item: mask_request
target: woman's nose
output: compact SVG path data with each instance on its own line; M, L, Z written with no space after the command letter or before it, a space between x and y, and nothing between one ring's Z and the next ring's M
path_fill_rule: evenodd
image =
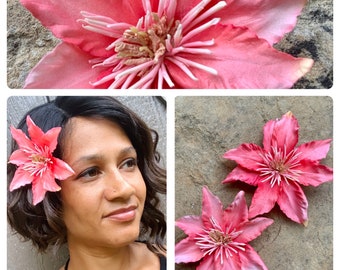
M125 178L119 170L120 169L116 168L109 171L111 172L106 175L105 182L105 190L104 195L107 200L112 200L117 198L128 199L135 193L135 190L133 186L130 182L128 178Z

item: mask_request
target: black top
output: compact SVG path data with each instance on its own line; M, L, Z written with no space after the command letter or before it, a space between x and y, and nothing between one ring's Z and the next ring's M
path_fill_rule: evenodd
M160 270L165 270L167 269L166 262L166 257L162 256L159 257L160 261ZM65 270L68 270L68 266L70 259L68 259L65 265Z
M158 257L160 258L160 270L166 270L167 268L166 261L166 257L162 256Z

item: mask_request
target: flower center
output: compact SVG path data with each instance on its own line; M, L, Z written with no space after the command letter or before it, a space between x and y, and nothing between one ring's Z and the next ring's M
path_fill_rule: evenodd
M103 59L95 59L90 62L94 68L103 67L107 69L97 81L90 83L94 86L110 83L110 88L163 88L163 86L174 87L175 85L168 71L165 59L175 65L187 76L191 79L197 81L198 79L194 74L192 67L217 76L217 71L196 61L200 55L212 54L211 50L207 48L215 44L214 40L204 40L197 36L219 22L221 18L213 18L214 14L226 6L226 1L221 1L209 8L207 7L211 0L202 0L185 15L180 19L175 18L177 1L171 0L159 0L157 11L152 10L150 0L142 0L144 8L145 15L139 19L136 25L115 21L111 18L85 12L81 12L84 19L79 20L85 29L114 38L114 40L106 49L114 52L110 57Z
M136 27L132 27L124 32L123 36L123 40L115 43L115 52L117 52L117 58L121 58L124 65L136 65L144 63L153 60L156 64L166 51L165 42L168 33L174 32L177 29L168 24L165 16L159 18L157 13L152 14L154 23L146 30L140 30ZM143 75L141 73L139 76Z
M285 148L282 150L276 146L272 146L271 150L263 155L261 155L263 162L257 164L261 167L256 171L259 171L261 176L265 178L260 182L265 182L269 181L272 188L275 184L280 185L282 181L285 181L288 185L290 180L291 181L299 182L299 176L303 173L299 170L295 168L301 164L298 157L301 154L294 149L288 153Z
M52 159L46 156L44 152L40 153L34 153L29 156L31 162L27 162L23 167L23 169L31 174L31 176L37 176L41 177L46 170L47 170L49 165L53 163Z
M228 259L228 258L233 256L233 253L236 254L240 251L245 251L245 243L240 243L233 240L238 237L243 232L229 229L227 229L227 232L223 232L220 226L216 222L213 217L210 219L213 227L209 230L203 230L203 233L197 235L196 239L197 241L196 243L204 253L204 256L213 254L214 252L216 257L220 257L220 263L223 264L224 259Z

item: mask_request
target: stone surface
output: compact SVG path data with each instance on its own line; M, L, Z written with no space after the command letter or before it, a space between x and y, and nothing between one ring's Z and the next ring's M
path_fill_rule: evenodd
M292 111L297 118L300 126L299 137L299 144L311 141L332 138L333 130L333 100L328 97L177 97L175 105L175 219L187 215L201 215L201 206L202 186L207 185L212 192L219 197L225 207L231 203L239 190L245 190L248 207L255 188L244 183L220 184L236 165L234 161L222 159L222 155L228 150L238 147L242 143L255 143L262 146L263 133L262 129L264 124L269 120L279 118L288 111ZM267 266L271 270L300 270L304 269L313 270L333 270L333 183L329 182L316 187L302 187L309 202L308 214L310 223L305 227L290 220L276 206L269 214L263 215L274 219L274 223L269 227L256 239L250 243L260 255ZM333 168L333 146L322 163ZM176 243L186 236L180 229L176 228ZM176 270L193 269L195 265L176 265Z
M280 43L276 45L277 48L298 57L306 57L314 59L315 63L312 69L306 76L296 83L295 88L330 88L333 83L333 4L332 0L310 0L303 11L294 30L286 35ZM22 88L25 79L28 73L45 54L52 49L59 41L47 30L42 27L39 21L32 17L30 13L19 4L18 0L8 0L8 31L7 35L8 51L8 86L11 88Z

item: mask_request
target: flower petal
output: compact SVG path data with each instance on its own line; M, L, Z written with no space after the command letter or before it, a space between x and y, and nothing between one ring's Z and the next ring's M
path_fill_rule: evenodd
M200 217L198 216L184 216L176 220L175 225L184 231L184 233L188 235L189 236L195 235L200 232L202 231L203 227L202 221Z
M262 163L263 159L261 156L262 152L263 154L263 149L259 146L255 144L252 143L248 144L244 143L246 144L241 144L238 148L232 149L226 152L223 156L223 158L230 159L235 161L241 166L247 169L254 171L259 168L259 167L258 163Z
M246 245L245 248L247 249L243 252L240 252L239 255L241 263L241 267L238 269L257 270L267 270L267 268L266 266L259 255L258 254L250 245Z
M44 189L43 185L44 185L43 181L40 181L37 177L33 180L32 185L33 203L33 205L36 205L41 202L44 198L46 193L46 189Z
M234 182L238 180L246 183L250 185L257 186L258 184L259 179L262 179L259 177L259 173L248 170L243 168L239 166L238 166L232 170L222 182L223 184Z
M221 202L217 196L213 195L206 185L204 186L202 190L203 193L202 198L202 222L204 226L208 228L211 227L211 217L215 220L217 224L221 226L223 223L223 206Z
M229 0L226 8L215 15L221 17L221 23L226 24L234 24L237 26L246 26L254 32L260 37L266 39L271 45L281 40L284 34L289 32L296 26L297 17L301 12L307 0L288 0L284 1L280 0L255 0L251 1L245 0Z
M198 261L203 258L203 254L202 252L198 245L196 245L195 240L190 239L192 238L187 237L176 244L175 249L175 262L178 263L183 263L194 262Z
M293 182L288 185L284 183L278 198L277 202L281 210L285 213L287 217L294 221L298 223L304 224L308 221L307 212L308 204L307 200L303 191L299 185Z
M262 232L264 230L274 222L272 219L261 217L259 217L246 222L245 222L238 227L237 226L237 231L242 231L242 233L238 237L234 239L234 241L242 243L247 243L253 240L259 236Z
M28 173L20 167L16 169L16 171L14 176L10 184L9 190L12 191L28 184L31 184L33 180L33 177Z
M58 136L61 130L61 128L60 127L56 127L49 130L45 133L36 125L30 117L29 114L26 118L26 122L28 127L28 132L32 141L37 145L42 146L40 147L46 146L49 148L49 152L52 153L55 149L58 142L57 143Z
M28 156L27 153L19 149L20 150L15 150L11 155L9 159L9 163L15 164L15 165L19 166L24 164L28 162L29 162Z
M334 180L333 179L333 169L327 166L315 163L315 162L302 161L300 166L295 169L302 171L303 172L299 177L299 183L306 186L312 185L313 186L317 186L323 183Z
M266 213L270 211L274 206L278 198L279 194L279 186L275 184L272 188L269 183L260 183L253 196L251 204L249 208L249 218L252 218L258 215Z
M192 67L192 73L199 79L195 82L186 75L175 65L166 60L167 67L172 79L179 87L184 88L212 89L213 88L221 89L230 88L249 88L253 89L264 88L290 88L300 78L309 71L313 63L312 59L295 58L288 54L278 51L272 47L264 40L259 38L246 28L236 27L229 25L217 25L195 36L193 41L200 41L215 40L215 45L209 48L212 54L201 56L199 59L194 55L186 53L179 53L178 55L184 58L214 69L218 72L218 75L211 74L203 70Z
M240 191L236 196L233 202L225 209L224 214L224 227L222 227L223 231L224 231L226 227L235 228L241 223L248 221L248 210L244 194L244 191Z
M95 14L110 17L119 22L126 22L135 25L140 17L145 15L142 4L142 1L126 0L109 0L101 1L99 5L97 1L81 1L75 0L71 1L63 0L58 1L50 0L21 0L21 2L43 25L51 30L56 37L68 43L73 44L92 55L93 56L100 56L109 55L105 49L113 40L109 37L88 31L82 28L81 23L77 21L82 18L80 11L90 11Z
M78 88L91 88L90 81L94 80L101 69L92 69L92 68L88 61L93 57L88 55L71 45L65 43L61 43L55 47L53 51L44 56L36 66L31 71L25 81L25 88L61 89Z
M74 175L75 172L73 170L68 164L61 160L57 158L54 158L53 161L53 173L55 178L59 180L62 180L66 179L71 176Z
M330 147L331 139L327 139L329 140L324 140L312 141L301 145L297 148L297 152L300 152L299 159L305 159L313 161L319 161L324 158L325 158L328 152Z
M21 149L30 150L34 149L34 145L31 141L22 130L14 128L13 126L10 127L11 133L13 138Z
M286 149L287 154L288 153L293 150L298 142L298 135L299 125L297 120L291 112L287 112L281 119L275 120L271 120L266 123L263 129L264 136L263 143L265 151L270 151L272 146L277 146L282 149Z

